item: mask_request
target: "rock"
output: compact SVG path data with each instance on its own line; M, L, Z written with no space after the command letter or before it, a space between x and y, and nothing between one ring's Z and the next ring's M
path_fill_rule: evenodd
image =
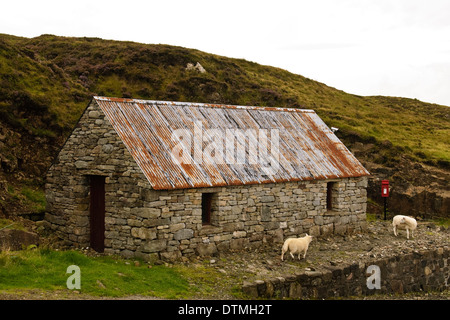
M199 256L212 256L217 253L217 248L215 244L207 244L201 243L203 244L199 244L196 249Z
M15 172L18 166L18 164L17 160L14 156L12 160L8 159L1 159L1 167L3 170L4 171L10 173Z
M196 71L202 73L206 73L206 71L202 65L198 62L197 63L194 67L194 64L192 63L188 63L186 67L186 70L191 71Z
M160 255L162 260L166 261L173 262L180 260L182 256L180 251L179 250L175 250L175 251L166 252L162 252Z
M102 289L106 289L106 286L99 280L96 281L96 282L98 286Z
M257 298L258 296L257 284L256 286L255 284L245 281L244 282L242 288L242 290L244 294L253 298Z
M0 250L5 249L9 249L14 251L24 249L31 245L39 245L39 236L35 233L30 232L22 230L12 229L4 229L0 231Z
M399 280L391 280L390 284L391 286L392 291L397 294L403 294L404 292L403 282Z
M130 250L124 250L121 252L121 256L123 256L125 258L129 259L133 257L134 256L134 252Z
M84 169L88 167L89 165L87 161L77 160L79 161L75 161L75 167L78 169Z
M180 240L189 239L193 237L194 235L194 231L191 229L183 229L176 231L174 234L174 239L176 240Z
M161 251L167 247L167 241L163 239L159 239L161 240L154 240L148 241L140 247L139 246L140 251L148 253L157 252Z
M90 118L99 118L101 114L100 113L99 111L90 111L88 115L89 115Z

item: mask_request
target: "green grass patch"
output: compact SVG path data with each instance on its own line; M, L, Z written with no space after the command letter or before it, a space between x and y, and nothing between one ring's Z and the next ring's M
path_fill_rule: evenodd
M436 225L444 227L446 229L448 229L450 226L450 218L441 218L434 220L434 221Z
M245 279L251 276L253 274L243 269L239 274L227 273L225 274L211 264L208 259L200 263L193 263L188 265L178 264L173 267L184 276L184 278L188 280L193 290L194 295L191 297L194 299L199 299L214 297L214 299L226 299L230 298L237 299L243 299L245 298L241 289L241 285Z
M376 214L372 213L366 213L366 221L369 222L373 222L377 220Z
M5 251L0 253L0 289L9 291L37 289L44 290L67 290L67 279L73 274L65 272L70 265L75 265L80 268L81 278L81 293L97 296L119 297L131 295L145 295L170 299L187 298L197 291L176 269L162 265L149 268L147 264L143 263L136 265L132 262L112 257L89 257L77 251L57 251L46 249L34 249L22 251Z
M42 190L36 187L25 186L21 187L15 187L11 185L7 185L7 192L11 198L15 201L20 202L25 206L27 210L36 213L41 213L45 212L46 206L46 199L44 190Z
M12 229L25 230L25 228L21 222L9 220L10 219L0 219L0 230L5 229Z
M36 213L41 213L45 211L46 205L46 200L44 191L37 189L33 189L28 187L24 187L21 191L21 195L25 196L26 200L31 207L32 211Z

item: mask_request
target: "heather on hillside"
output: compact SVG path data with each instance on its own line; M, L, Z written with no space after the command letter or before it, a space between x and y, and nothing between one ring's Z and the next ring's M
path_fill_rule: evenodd
M403 160L446 170L450 167L450 107L426 103L413 99L380 96L366 97L350 94L285 70L240 59L229 58L182 47L107 40L96 38L74 38L45 35L34 38L25 38L0 34L0 150L1 162L0 181L2 198L0 202L0 211L7 211L14 207L17 201L6 190L10 187L18 190L24 188L42 188L46 171L93 95L140 98L145 99L314 109L327 125L339 128L337 135L348 146L358 152L357 156L361 159L382 166L394 168ZM187 67L199 63L204 70Z

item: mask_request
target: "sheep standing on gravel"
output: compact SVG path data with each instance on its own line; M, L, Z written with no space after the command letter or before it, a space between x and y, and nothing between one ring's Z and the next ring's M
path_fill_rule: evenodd
M306 234L306 236L301 238L290 238L286 239L282 247L282 252L281 259L283 262L284 253L288 251L293 259L295 259L294 254L298 253L298 258L300 261L300 254L304 251L303 258L305 258L309 245L312 240L312 236Z
M396 215L393 219L393 230L396 237L397 235L397 228L399 228L406 229L407 233L407 239L409 239L409 230L411 230L411 235L414 236L413 233L417 226L417 222L414 218L402 215Z

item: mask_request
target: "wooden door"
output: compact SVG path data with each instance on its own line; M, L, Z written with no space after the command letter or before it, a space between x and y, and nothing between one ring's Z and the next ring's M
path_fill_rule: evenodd
M90 176L90 241L90 245L95 251L100 252L104 252L105 228L105 177L101 176Z

